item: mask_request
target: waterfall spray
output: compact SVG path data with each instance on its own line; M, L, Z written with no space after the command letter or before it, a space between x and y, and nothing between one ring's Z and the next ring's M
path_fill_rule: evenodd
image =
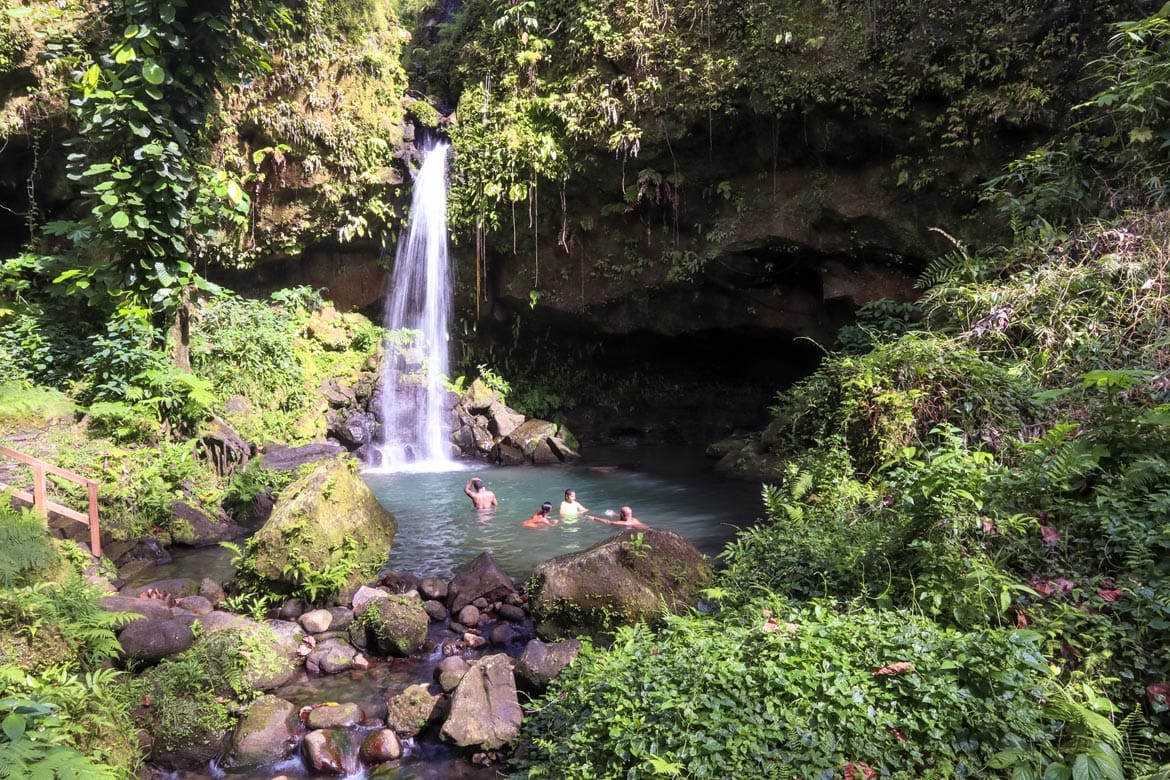
M446 420L450 410L444 407L445 390L443 384L449 372L448 325L451 316L452 282L448 257L446 213L447 204L446 171L448 145L440 143L427 151L414 183L409 220L397 246L393 272L385 301L384 324L390 331L386 346L381 410L383 464L392 468L406 464L442 464L451 460Z

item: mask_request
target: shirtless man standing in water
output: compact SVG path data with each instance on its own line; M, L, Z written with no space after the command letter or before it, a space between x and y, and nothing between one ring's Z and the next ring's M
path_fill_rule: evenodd
M488 510L499 505L494 493L487 488L483 481L474 476L465 486L464 491L472 501L477 510Z
M648 526L633 516L631 507L627 506L622 506L619 511L619 515L618 519L613 519L600 517L589 515L588 517L593 520L610 525L621 526L642 529L648 528Z

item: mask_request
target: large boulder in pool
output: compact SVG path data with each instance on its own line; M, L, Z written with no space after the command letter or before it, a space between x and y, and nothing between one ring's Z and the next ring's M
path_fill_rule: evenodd
M329 569L342 568L348 572L347 581L336 585L355 586L370 579L387 559L397 527L396 518L379 503L359 474L357 461L346 454L320 461L311 472L282 490L269 519L249 540L240 568L270 581L295 587Z
M564 555L538 564L531 579L530 604L538 635L547 641L586 636L603 641L611 637L617 627L643 621L653 622L665 609L674 612L697 604L700 590L711 584L712 571L704 556L685 538L670 531L654 529L626 530L583 551Z

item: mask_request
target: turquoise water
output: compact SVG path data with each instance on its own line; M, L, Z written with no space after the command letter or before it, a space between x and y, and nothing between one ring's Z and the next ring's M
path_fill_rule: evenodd
M556 466L492 467L479 464L456 464L451 471L417 473L369 471L363 475L378 500L398 518L399 527L389 559L389 568L448 579L456 568L480 553L488 550L510 577L524 579L539 561L586 548L622 530L589 519L564 519L553 528L524 528L519 525L546 501L553 504L554 516L567 488L575 489L578 500L597 516L629 504L635 516L651 527L670 529L688 538L703 552L714 557L738 529L753 524L762 512L758 484L727 480L714 473L702 453L668 447L591 450L583 463ZM479 476L497 496L500 507L483 513L475 510L462 488L472 476Z

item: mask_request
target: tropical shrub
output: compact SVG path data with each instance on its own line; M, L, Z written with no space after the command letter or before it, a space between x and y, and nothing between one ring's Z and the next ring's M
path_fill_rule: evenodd
M577 778L683 776L696 778L877 776L895 778L987 776L989 766L1007 766L1006 750L1012 763L1047 765L1058 761L1061 719L1048 709L1049 671L1031 633L988 629L966 632L944 629L915 614L819 602L794 605L762 599L748 608L715 616L669 617L660 632L641 626L621 629L609 651L587 645L575 662L556 679L545 696L532 704L522 732L531 741L522 776ZM1117 733L1101 727L1107 754Z

